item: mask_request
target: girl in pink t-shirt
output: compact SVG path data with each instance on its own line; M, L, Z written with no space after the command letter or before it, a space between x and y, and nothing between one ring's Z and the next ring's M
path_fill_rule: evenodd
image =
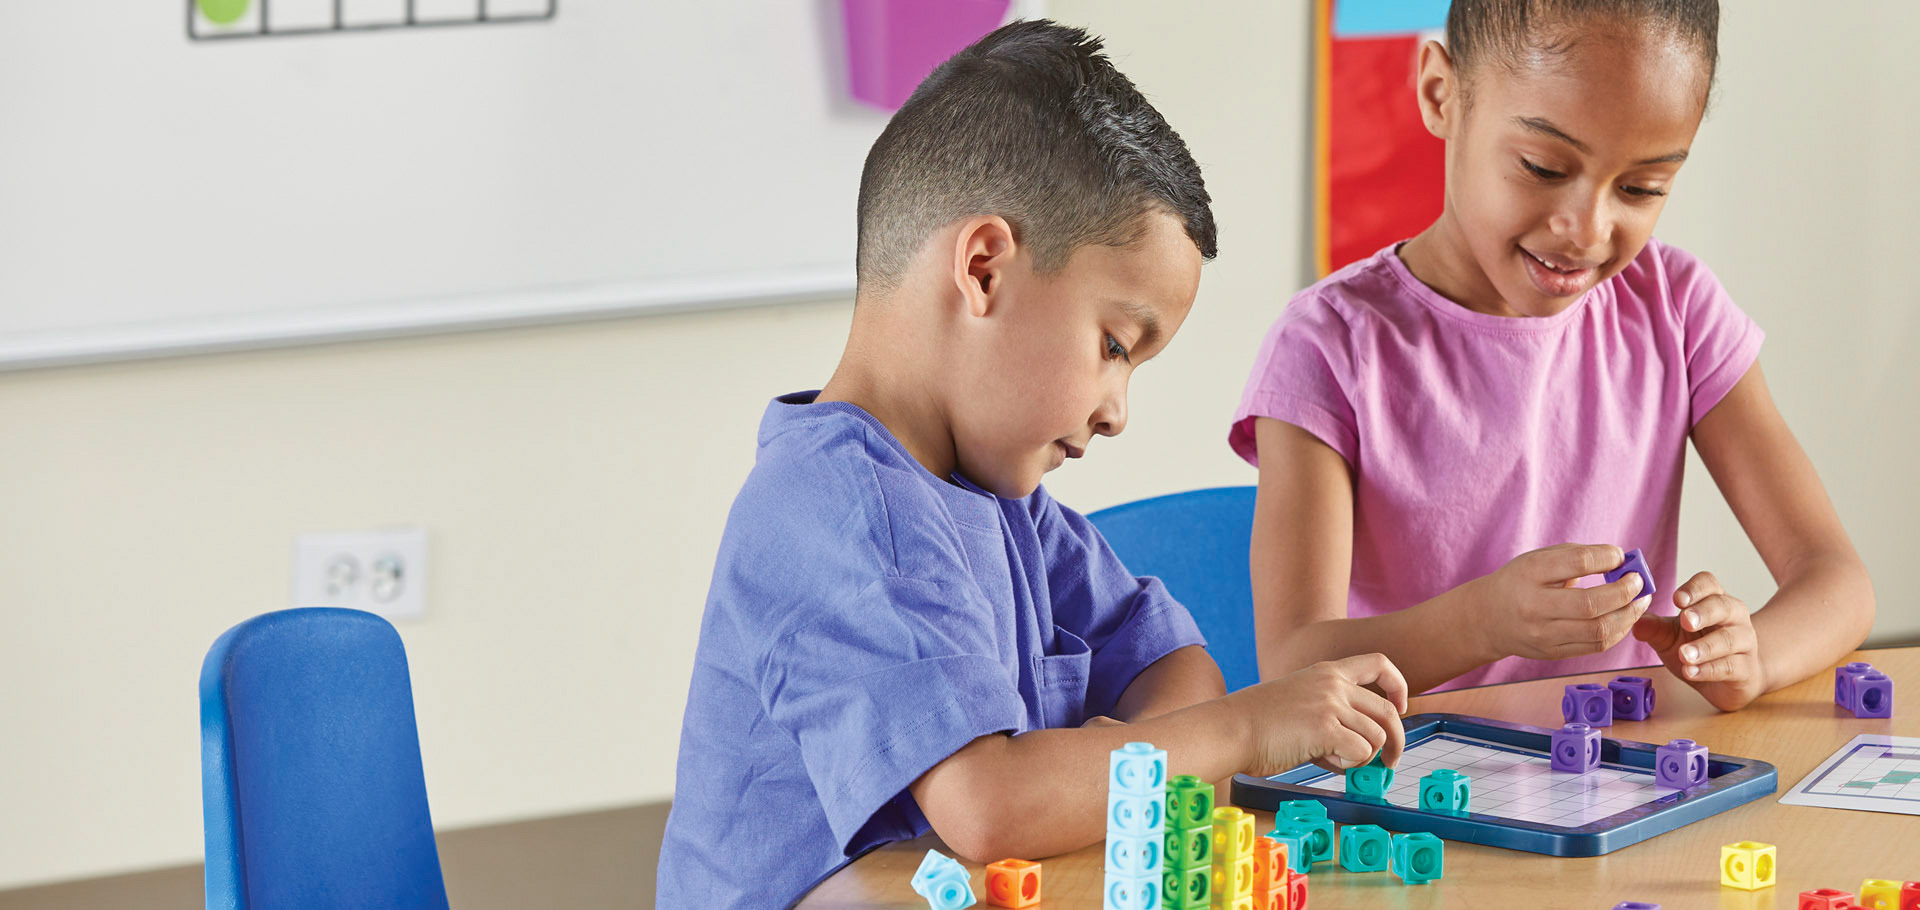
M1229 435L1234 449L1261 469L1251 557L1261 674L1268 679L1315 661L1372 650L1386 653L1416 691L1662 663L1724 711L1819 672L1865 639L1875 611L1871 583L1809 461L1777 411L1756 361L1763 335L1700 261L1650 236L1705 111L1717 58L1718 3L1709 0L1574 5L1563 0L1477 0L1452 6L1445 39L1422 48L1415 95L1426 126L1446 142L1446 209L1422 234L1339 271L1295 297L1266 338ZM1690 438L1779 585L1764 609L1752 611L1706 571L1674 586L1681 479ZM1582 588L1575 581L1619 567L1625 546L1645 551L1658 593L1644 591L1638 575Z

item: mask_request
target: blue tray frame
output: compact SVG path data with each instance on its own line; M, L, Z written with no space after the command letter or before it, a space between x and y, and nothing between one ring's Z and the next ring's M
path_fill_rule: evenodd
M1685 791L1673 790L1651 801L1584 826L1563 827L1474 813L1447 813L1404 807L1300 784L1328 773L1316 765L1303 765L1268 779L1236 774L1231 784L1231 799L1238 806L1271 811L1286 800L1317 799L1327 807L1329 817L1343 824L1374 824L1400 832L1427 831L1445 839L1563 857L1582 857L1606 854L1776 792L1777 772L1772 764L1752 759L1709 753L1708 783ZM1424 713L1403 719L1409 747L1441 734L1468 736L1543 756L1550 753L1551 736L1556 730L1447 713ZM1601 763L1653 771L1657 745L1602 737Z

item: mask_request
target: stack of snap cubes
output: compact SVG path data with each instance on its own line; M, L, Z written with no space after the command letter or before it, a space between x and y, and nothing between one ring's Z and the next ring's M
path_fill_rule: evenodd
M1167 793L1166 752L1146 743L1135 742L1111 751L1108 784L1107 834L1103 896L1104 910L1161 910L1162 900Z

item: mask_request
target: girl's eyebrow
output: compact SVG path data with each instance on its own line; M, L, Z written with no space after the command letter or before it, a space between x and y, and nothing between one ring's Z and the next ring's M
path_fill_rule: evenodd
M1545 118L1515 116L1512 122L1528 130L1564 142L1584 154L1591 154L1591 150L1586 144L1564 132ZM1686 161L1689 153L1687 149L1680 149L1669 153L1635 162L1635 166L1669 163L1677 163Z

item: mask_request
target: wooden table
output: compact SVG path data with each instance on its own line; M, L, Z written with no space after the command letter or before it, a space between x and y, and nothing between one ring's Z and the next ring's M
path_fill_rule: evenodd
M1336 863L1316 864L1310 876L1311 910L1346 908L1456 908L1561 907L1606 910L1622 900L1659 902L1667 910L1793 910L1799 892L1826 886L1856 893L1863 878L1920 880L1920 816L1780 805L1777 799L1859 732L1920 737L1920 647L1857 652L1846 659L1869 661L1895 679L1896 711L1892 719L1857 719L1833 705L1830 670L1733 713L1721 713L1662 668L1639 672L1654 679L1660 707L1651 721L1618 723L1604 734L1649 743L1689 737L1720 753L1767 760L1778 768L1778 793L1597 858L1559 858L1451 841L1446 844L1444 879L1411 887L1390 873L1348 873ZM928 905L908 887L913 872L929 848L952 853L931 836L879 848L837 872L800 901L800 908L924 908ZM1414 698L1409 713L1448 712L1558 728L1560 696L1566 683L1607 681L1627 670L1442 693ZM1043 861L1042 908L1100 908L1103 848L1099 844ZM1754 893L1720 887L1718 874L1721 845L1750 839L1778 846L1778 885ZM984 895L984 867L968 863L976 895ZM1271 814L1261 812L1257 831L1271 829Z

